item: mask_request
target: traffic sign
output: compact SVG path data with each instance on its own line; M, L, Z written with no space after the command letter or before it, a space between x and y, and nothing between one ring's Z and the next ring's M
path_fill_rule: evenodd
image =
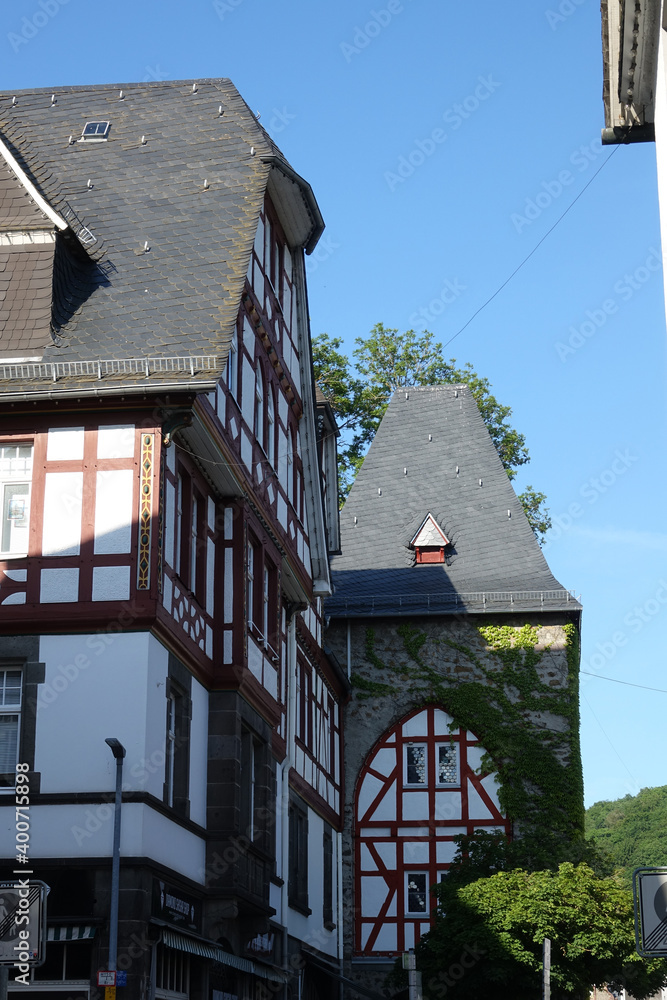
M14 882L0 882L0 965L42 965L45 959L46 937L46 899L49 888L44 882L37 880L18 879Z
M99 986L112 987L116 985L116 972L111 970L103 970L97 972L97 985Z
M633 888L635 916L636 951L643 957L658 957L667 956L667 868L637 868L633 873Z

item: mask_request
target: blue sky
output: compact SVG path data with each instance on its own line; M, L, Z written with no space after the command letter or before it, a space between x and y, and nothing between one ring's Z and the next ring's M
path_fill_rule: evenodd
M328 226L319 251L308 267L312 330L342 337L349 349L378 322L397 328L427 328L449 345L445 352L490 378L498 399L513 406L515 426L526 435L532 461L516 483L545 491L555 524L545 550L554 574L584 601L583 671L582 696L582 740L587 804L667 783L663 736L667 695L633 685L667 690L663 636L667 622L667 534L663 522L666 442L665 333L654 145L602 148L598 139L603 122L599 4L594 0L517 0L509 7L490 0L464 5L432 0L289 0L115 0L13 0L0 10L0 91L75 84L229 76L298 171L311 182ZM533 256L461 334L457 333L546 235Z

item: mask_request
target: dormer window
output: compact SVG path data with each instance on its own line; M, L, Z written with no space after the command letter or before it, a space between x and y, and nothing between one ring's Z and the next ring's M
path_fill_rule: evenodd
M410 542L410 547L415 550L416 564L445 563L445 549L450 543L444 533L437 524L432 515L428 513L417 532Z

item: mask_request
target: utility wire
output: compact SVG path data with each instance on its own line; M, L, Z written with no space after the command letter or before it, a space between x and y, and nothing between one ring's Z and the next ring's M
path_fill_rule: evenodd
M616 678L612 678L597 674L589 671L581 670L580 673L613 682L646 690L667 694L667 690L636 684L632 682L627 682Z
M637 781L625 762L620 755L616 746L605 730L585 695L583 695L585 701L600 729L612 748L618 759L628 773L635 785L637 785Z
M521 269L534 254L541 245L566 216L601 171L620 148L618 144L592 176L566 209L530 252L511 273L508 277L498 288L473 314L469 319L443 346L446 347L468 327L476 317L502 290Z

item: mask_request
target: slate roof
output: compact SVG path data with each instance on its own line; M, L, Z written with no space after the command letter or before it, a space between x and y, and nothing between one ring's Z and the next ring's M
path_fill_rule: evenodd
M108 85L25 91L0 95L0 136L50 206L69 224L69 231L57 236L53 288L53 337L43 349L43 362L60 364L59 379L92 381L97 360L180 359L191 380L210 379L223 370L238 310L259 214L272 172L280 171L283 186L296 187L311 218L311 234L299 245L317 240L323 224L311 191L286 162L229 79L196 81ZM87 121L110 121L108 142L79 142ZM24 385L41 380L33 367L0 374ZM142 379L143 387L156 375L122 369L122 380ZM190 358L205 359L200 366L187 363ZM10 216L15 207L10 197L6 211ZM0 208L6 204L0 191Z
M468 387L447 385L396 391L341 513L341 554L332 559L333 596L326 600L326 614L338 617L507 612L535 610L580 610L580 605L553 576L510 483ZM447 564L417 564L410 542L429 512L452 544L446 549Z

